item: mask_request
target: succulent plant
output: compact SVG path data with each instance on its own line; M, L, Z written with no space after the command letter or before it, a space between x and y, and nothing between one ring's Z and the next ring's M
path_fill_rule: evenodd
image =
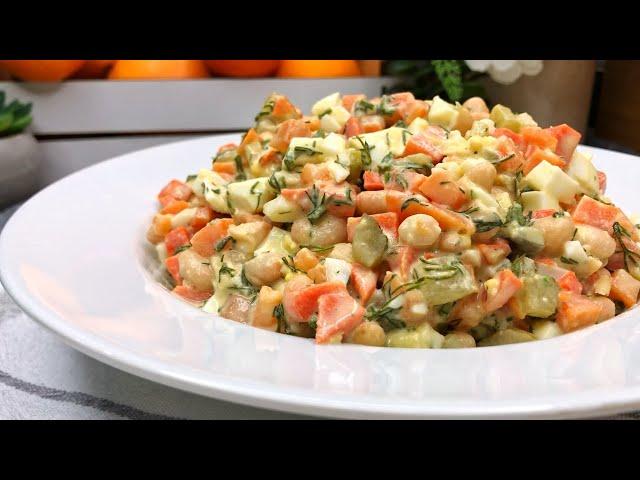
M22 103L17 100L13 100L10 104L5 104L6 96L4 91L0 91L0 137L13 135L21 132L31 123L32 119L31 113L32 107L32 103Z

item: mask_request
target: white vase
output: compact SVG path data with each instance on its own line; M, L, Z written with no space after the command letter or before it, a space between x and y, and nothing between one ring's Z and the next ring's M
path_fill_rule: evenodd
M515 83L508 85L499 84L488 78L483 79L489 100L492 105L499 103L506 105L516 112L527 112L535 119L540 126L544 127L566 123L582 133L583 137L586 133L594 80L595 76L595 60L545 60L542 72L535 76L522 76Z
M0 209L24 199L36 192L38 185L38 170L41 160L39 145L31 133L22 133L6 137L0 137Z

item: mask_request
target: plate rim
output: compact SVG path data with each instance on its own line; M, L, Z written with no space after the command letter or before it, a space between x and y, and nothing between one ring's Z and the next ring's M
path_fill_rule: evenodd
M204 136L163 144L129 152L83 168L68 175L47 186L28 199L14 212L6 223L0 235L0 280L7 293L26 314L62 339L69 346L101 362L128 373L174 388L196 394L253 407L318 417L408 419L414 418L437 419L582 418L610 415L640 408L640 386L619 388L614 393L589 390L574 394L569 406L564 406L549 401L534 409L530 402L523 408L517 408L512 399L508 406L502 405L488 410L485 404L454 405L449 407L427 403L419 406L402 405L402 410L389 410L388 403L375 404L371 402L364 403L349 399L337 397L328 403L317 402L318 395L296 396L294 387L283 387L272 384L270 389L257 389L250 380L224 379L214 373L205 380L189 372L190 368L184 365L171 369L163 368L163 362L140 354L67 323L56 314L44 308L19 288L2 260L9 253L5 245L13 225L22 211L46 192L73 177L81 175L87 170L103 168L112 163L140 153L209 139L213 141L237 135L237 132ZM607 152L627 157L638 158L625 153L587 146L590 150Z

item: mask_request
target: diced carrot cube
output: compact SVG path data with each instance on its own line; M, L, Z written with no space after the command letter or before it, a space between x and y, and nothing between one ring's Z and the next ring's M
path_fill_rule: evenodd
M640 282L633 277L624 269L618 269L612 275L612 283L609 298L620 301L624 304L626 308L631 308L637 301L638 294L640 291Z
M182 279L180 274L179 259L177 255L173 255L165 259L165 266L172 277L176 285L182 285Z
M271 140L269 145L276 150L282 153L286 152L293 137L311 137L312 132L308 124L301 119L290 119L283 122L278 126L274 135Z
M508 242L502 238L494 238L491 243L485 244L477 244L478 248L487 263L491 265L494 265L505 259L512 251Z
M486 313L490 313L498 309L505 305L522 286L523 283L509 268L501 271L493 278L499 282L497 288L489 289L487 292L487 298L484 305Z
M366 170L363 175L364 189L367 190L384 190L384 184L382 176L378 173L372 171Z
M316 164L310 163L304 164L301 174L301 178L302 182L306 185L312 185L319 181L329 181L333 180L333 176L326 163ZM292 195L292 192L287 192L287 195ZM306 191L306 188L301 190ZM288 190L295 190L293 189L285 189Z
M619 209L612 205L605 204L585 195L580 200L572 213L573 222L587 224L611 232L613 224L618 217Z
M467 200L466 194L459 187L457 183L451 178L451 174L447 170L434 169L431 174L420 184L419 189L426 197L435 202L441 204L446 205L454 209L461 207Z
M170 256L174 255L176 249L189 243L189 234L188 230L184 227L176 227L167 234L165 238L165 244L167 251L167 255Z
M164 198L166 203L168 203L172 200L183 200L185 201L189 199L192 193L192 189L188 185L176 179L172 180L159 192L158 197L159 200ZM164 206L166 204L161 202ZM167 202L167 198L169 199Z
M583 287L576 275L573 271L568 271L560 277L555 280L561 290L568 291L578 294L582 294Z
M350 94L348 95L344 95L342 98L342 104L344 108L350 112L354 111L353 110L353 107L357 101L366 99L366 96L363 94Z
M360 126L364 133L370 133L382 130L385 128L385 120L382 116L378 115L365 115L359 118Z
M509 129L505 128L497 128L490 134L496 138L505 137L511 140L514 147L519 150L524 150L525 143L522 135L519 134Z
M344 284L340 282L322 282L324 283L314 284L295 290L284 289L283 306L288 319L295 322L308 322L310 318L318 309L318 299L323 295L342 292L346 293L346 288Z
M581 137L580 133L566 124L555 126L545 130L557 139L557 145L554 152L565 160L564 161L568 163L570 162L574 152L580 141Z
M549 149L542 149L536 146L529 146L525 155L526 159L524 165L523 172L525 176L534 168L543 161L546 161L551 164L559 167L563 169L566 165L565 161Z
M216 251L216 243L221 239L227 235L228 229L235 222L230 218L220 218L214 220L195 233L191 239L191 245L195 252L205 257L211 257Z
M555 213L555 209L540 209L542 210L537 210L532 212L532 219L538 219L547 217L551 216Z
M543 149L547 148L553 151L556 149L558 142L557 138L547 131L546 131L539 127L523 127L520 132L526 145L535 145Z
M271 113L273 117L280 118L291 117L296 118L300 118L300 113L298 110L290 101L286 96L278 95L275 100L273 109Z
M203 302L207 300L212 296L212 292L199 291L185 285L177 285L173 290L173 292L185 299L191 302L198 303Z
M298 269L303 271L307 271L311 269L316 266L319 262L318 256L307 248L303 248L298 251L294 257L294 266Z
M376 272L355 262L352 266L350 281L354 288L360 299L360 303L364 305L369 301L375 290L378 276Z
M203 207L198 207L191 223L191 227L192 227L194 231L198 231L208 224L214 217L215 213L209 206L205 206Z
M598 171L597 173L599 186L599 190L600 194L604 194L606 190L607 182L607 178L606 173L602 171Z
M171 200L168 204L161 209L161 214L176 214L190 206L188 202L181 200Z
M320 296L317 301L318 307L318 319L315 339L318 344L327 343L339 334L346 335L356 327L363 319L365 311L363 307L345 291L338 293L330 293Z
M235 163L231 162L214 162L212 166L212 170L217 173L233 175L235 176L237 171Z
M437 144L435 139L423 133L418 133L418 134L411 136L406 143L402 156L406 156L419 153L422 153L430 157L433 163L435 164L441 161L444 157L444 155Z
M558 306L556 316L556 322L563 332L569 332L595 324L601 315L602 306L597 302L592 300L585 296L569 291L560 291L558 297Z
M387 257L387 261L392 272L397 274L404 279L408 279L411 269L414 264L420 258L420 252L412 247L405 245L398 245L393 253Z
M345 126L345 136L348 138L362 134L364 131L360 123L359 118L355 117L350 117Z

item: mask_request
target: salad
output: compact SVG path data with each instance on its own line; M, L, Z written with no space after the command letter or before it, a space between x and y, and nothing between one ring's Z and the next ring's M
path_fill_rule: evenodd
M263 329L315 339L318 344L351 343L374 346L430 348L461 348L517 343L553 337L602 322L635 305L640 289L640 258L639 227L605 196L606 175L593 166L590 153L577 148L581 135L566 124L543 129L526 113L517 114L501 104L489 109L480 97L455 105L438 98L419 100L407 92L373 98L335 93L319 100L306 116L283 95L270 94L239 143L221 146L210 165L182 180L172 179L158 194L160 208L146 233L171 278L174 293L214 314Z

